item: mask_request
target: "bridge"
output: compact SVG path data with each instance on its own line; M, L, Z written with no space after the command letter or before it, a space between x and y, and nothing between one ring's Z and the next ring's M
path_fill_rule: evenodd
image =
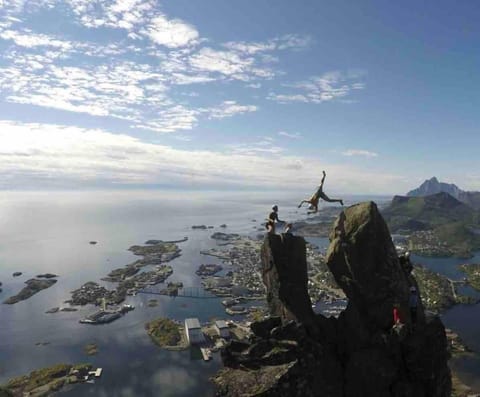
M162 285L154 286L148 287L138 291L139 294L147 294L160 295L174 297L178 297L200 299L210 299L219 298L218 296L214 295L200 287L193 287L195 286L179 288L178 290L168 291L163 284Z

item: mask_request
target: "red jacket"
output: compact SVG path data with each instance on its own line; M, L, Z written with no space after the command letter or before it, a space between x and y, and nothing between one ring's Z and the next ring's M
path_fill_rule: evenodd
M400 316L400 312L398 308L394 307L393 310L393 316L394 324L398 324L396 323L402 322Z

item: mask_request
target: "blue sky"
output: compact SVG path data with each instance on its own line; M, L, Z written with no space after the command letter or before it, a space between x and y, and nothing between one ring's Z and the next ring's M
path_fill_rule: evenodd
M433 175L466 189L480 189L479 157L480 53L480 7L476 1L433 1L417 2L287 1L163 0L0 0L0 187L6 189L45 188L140 187L145 186L226 189L256 188L314 190L324 168L328 172L327 188L334 193L403 193Z

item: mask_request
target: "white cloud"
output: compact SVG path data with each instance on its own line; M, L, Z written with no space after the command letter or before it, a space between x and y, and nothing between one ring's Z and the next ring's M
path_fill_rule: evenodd
M361 156L369 158L373 158L378 156L378 153L370 151L357 149L349 149L347 150L342 152L342 155L350 157L353 156Z
M181 130L190 130L197 125L198 117L201 113L199 110L187 108L181 105L175 105L173 106L164 108L156 117L152 117L139 123L134 126L135 127L162 133L169 133Z
M305 103L309 102L308 98L306 96L299 94L293 94L289 95L281 94L269 93L267 97L267 99L275 101L282 104L285 104L293 102L298 102Z
M198 31L191 25L179 19L167 19L165 15L159 15L151 20L146 30L148 37L157 44L165 46L169 48L178 48L197 43L199 36Z
M251 55L279 50L295 49L298 50L308 47L312 41L310 36L291 34L286 35L261 42L244 42L246 41L228 42L223 45L224 47L237 52Z
M345 73L338 71L331 71L319 76L311 77L309 80L292 84L286 86L297 91L293 93L270 93L266 98L283 104L293 102L313 103L317 104L330 101L337 100L347 103L351 103L352 101L344 98L351 94L353 90L360 90L366 87L365 83L356 81L365 74L361 72L349 72Z
M20 32L12 30L0 30L0 38L13 41L16 45L29 48L41 46L57 48L66 51L72 49L72 43L54 38L47 35L41 34L33 34L30 32Z
M150 14L155 8L155 0L66 0L69 5L81 24L89 28L109 27L131 31L137 27L142 26L147 22Z
M236 103L236 101L224 101L222 104L216 107L204 110L209 114L209 118L215 119L219 119L229 117L236 115L245 113L254 112L258 110L257 106L251 105L241 105Z
M289 133L285 131L280 131L279 130L278 135L289 138L294 139L298 139L302 137L302 135L301 134L297 132L293 133Z
M298 50L303 49L311 45L312 41L313 41L311 37L306 35L291 34L287 34L275 40L277 44L277 48L281 50L292 49Z
M200 71L215 72L240 80L248 80L247 74L255 71L252 69L254 62L254 58L248 57L243 57L232 51L219 51L211 48L205 47L192 55L189 61L191 66L195 69Z
M402 188L397 183L408 184L404 177L383 172L371 172L358 168L325 163L321 159L300 157L288 155L282 148L250 145L237 145L225 151L191 150L179 150L168 146L148 143L127 135L114 134L100 129L85 129L76 127L48 124L18 123L10 121L0 121L0 187L5 188L25 187L40 188L52 183L56 186L94 186L100 183L110 185L174 184L192 187L197 186L245 187L251 186L301 190L307 194L318 184L318 169L328 169L328 175L335 179L335 191L352 192L394 192Z

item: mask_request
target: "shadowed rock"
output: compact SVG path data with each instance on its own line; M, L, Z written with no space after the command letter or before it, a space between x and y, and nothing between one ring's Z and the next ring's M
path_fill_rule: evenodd
M296 320L308 325L313 324L315 315L312 309L307 287L308 282L306 254L306 244L304 239L290 234L278 235L267 234L261 250L261 255L263 266L262 272L263 280L267 290L267 301L271 315L281 317L283 321Z
M344 290L349 300L346 310L336 319L313 314L307 290L307 272L305 243L303 238L287 235L266 235L262 249L263 279L267 289L267 299L272 318L251 325L254 333L249 343L231 343L221 352L225 368L213 379L217 386L217 396L312 396L355 397L450 397L451 385L445 329L439 318L425 315L420 301L416 328L412 326L408 308L409 287L416 284L415 278L401 267L387 227L375 204L370 202L352 206L340 214L330 236L331 242L327 255L327 263L340 287ZM400 332L393 331L392 307L394 303L399 303L404 325Z

